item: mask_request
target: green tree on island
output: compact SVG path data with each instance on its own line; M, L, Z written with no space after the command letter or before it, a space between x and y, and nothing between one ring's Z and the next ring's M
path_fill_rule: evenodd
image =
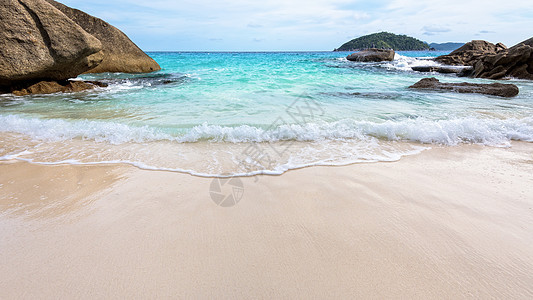
M430 48L428 44L415 38L404 35L398 35L387 32L381 32L360 37L352 40L344 44L334 51L351 51L372 48L378 48L391 49L399 51L420 50L426 50Z

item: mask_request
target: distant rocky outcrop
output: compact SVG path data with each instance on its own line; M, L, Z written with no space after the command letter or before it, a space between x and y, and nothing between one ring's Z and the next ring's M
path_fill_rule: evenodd
M356 51L371 48L392 49L398 51L423 50L427 50L430 48L428 44L415 38L404 35L398 35L387 32L380 32L359 37L344 44L333 51Z
M463 75L479 78L496 79L501 79L505 77L510 77L533 80L533 37L510 48L505 47L503 44L499 43L495 45L485 41L473 41L454 51L448 55L437 57L435 61L449 65L465 65L473 67L471 71Z
M485 84L461 83L441 83L438 79L434 78L424 78L418 82L408 88L441 91L448 91L460 93L474 93L491 95L503 97L513 97L518 95L519 91L518 86L511 84L503 84L499 83Z
M104 55L102 51L102 43L58 10L43 0L2 0L0 7L0 86L10 86L27 82L36 82L40 80L64 80L74 77L95 67L102 61Z
M347 60L359 62L373 62L390 61L394 60L395 53L393 50L389 50L370 48L372 49L368 49L354 53L346 57Z
M98 39L102 44L104 57L102 62L96 67L88 71L90 73L115 72L132 73L145 73L160 70L160 66L129 39L125 34L115 27L100 19L52 0L45 0L64 14L87 32Z
M452 51L457 49L463 46L466 43L460 43L449 42L445 43L430 43L429 45L431 49L438 51Z

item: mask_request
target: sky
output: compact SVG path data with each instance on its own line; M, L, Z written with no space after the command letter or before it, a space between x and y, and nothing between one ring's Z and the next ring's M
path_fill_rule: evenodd
M511 46L533 36L533 0L375 0L371 1L349 0L263 0L255 1L245 0L223 1L201 0L88 0L58 0L63 3L105 20L123 31L144 51L329 51L356 37L382 31L408 35L427 42L465 42L475 39L483 39L494 43L499 42Z

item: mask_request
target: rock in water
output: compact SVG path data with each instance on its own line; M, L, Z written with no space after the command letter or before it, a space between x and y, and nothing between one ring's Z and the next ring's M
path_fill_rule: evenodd
M449 54L435 58L438 62L450 65L464 65L474 67L470 70L465 70L461 75L479 78L496 79L500 79L506 77L510 77L533 80L533 37L510 48L506 48L503 44L499 43L495 45L484 41L473 41L466 44L462 47Z
M62 12L86 31L101 41L103 47L104 57L102 62L96 67L88 72L91 73L114 72L135 73L145 73L160 70L160 66L137 46L122 32L118 29L104 21L76 9L74 9L52 0L45 0L49 3Z
M440 90L456 92L461 93L475 93L491 95L503 97L513 97L518 95L519 91L518 86L511 84L503 84L499 83L485 84L461 83L441 83L438 79L434 78L424 78L418 82L408 88L420 89L435 90Z
M415 66L410 68L414 71L421 72L435 72L439 73L450 74L454 73L456 74L460 74L466 71L470 71L474 68L470 66L462 67L464 66Z
M474 69L471 75L475 77L493 79L500 79L507 76L523 79L533 79L533 38L516 45L508 49L499 52L495 54L490 54L479 58L474 65Z
M499 52L507 49L504 45L500 43L496 45L482 40L474 40L469 42L447 55L440 56L434 59L436 61L448 65L460 65L473 66L479 58L486 55L495 54Z
M394 50L387 50L381 49L371 48L354 53L346 57L347 60L359 62L373 62L390 61L394 60L395 53Z
M39 82L24 88L19 89L15 88L11 91L14 95L18 96L22 96L34 94L49 94L63 92L78 92L86 90L93 89L97 87L106 87L107 85L103 83L90 81L86 82L82 81L41 81Z
M2 0L0 7L0 86L9 86L27 81L50 80L64 80L76 76L97 66L103 60L102 44L99 40L88 33L64 14L44 0Z

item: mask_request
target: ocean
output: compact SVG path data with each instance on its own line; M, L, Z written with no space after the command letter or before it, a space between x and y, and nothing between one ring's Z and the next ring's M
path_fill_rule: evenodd
M407 87L425 77L435 77L446 82L495 82L481 79L458 78L454 75L417 73L410 70L411 66L437 64L427 59L445 52L399 52L393 62L373 63L356 63L345 60L347 52L270 52L266 53L218 52L150 52L151 56L161 65L162 71L149 74L92 74L79 76L85 80L98 80L108 83L108 87L79 93L27 96L0 95L0 160L16 159L41 164L129 164L144 169L182 172L200 176L242 176L258 174L281 174L292 169L320 165L343 165L364 162L395 161L407 155L415 155L434 146L452 147L464 144L480 144L492 147L509 147L512 141L533 142L533 82L511 79L503 82L516 84L520 89L520 95L510 99L484 95L435 92L412 90Z

